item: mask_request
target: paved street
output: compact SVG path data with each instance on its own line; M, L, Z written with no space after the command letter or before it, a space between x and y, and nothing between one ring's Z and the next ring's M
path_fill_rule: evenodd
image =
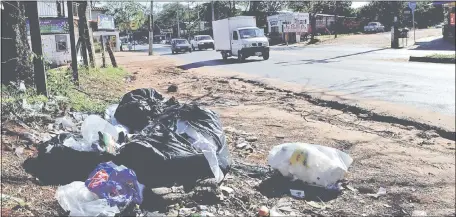
M455 106L455 80L454 65L448 64L415 63L402 60L410 55L426 55L431 51L415 49L402 49L398 50L350 46L337 46L325 45L294 48L273 48L270 59L265 61L257 57L251 57L244 63L238 63L234 58L224 62L219 53L211 50L182 54L172 55L167 45L154 45L155 52L175 58L186 63L180 67L187 69L205 67L212 67L234 71L306 85L354 95L360 97L375 99L397 103L411 105L417 108L429 110L454 116ZM137 50L147 51L147 45L137 46ZM440 53L454 53L454 51L440 51Z

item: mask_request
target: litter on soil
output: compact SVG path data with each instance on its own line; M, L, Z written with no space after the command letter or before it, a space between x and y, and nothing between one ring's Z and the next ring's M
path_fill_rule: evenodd
M74 131L59 134L38 146L38 155L34 158L27 159L24 163L25 170L39 179L40 183L65 185L59 188L56 194L59 204L73 216L80 215L109 215L134 212L133 204L139 205L143 211L165 211L169 205L185 201L199 201L203 200L213 203L225 201L237 194L237 190L222 184L233 165L222 125L219 117L215 112L194 104L181 104L174 98L166 99L154 89L138 89L125 94L120 103L109 106L105 109L104 119L96 115L72 114L76 123L65 117L55 122L64 129ZM265 197L287 194L308 200L328 200L340 194L340 182L353 160L349 155L333 148L303 143L292 143L275 146L270 152L268 159L270 166L281 173L271 172L273 170L257 171L258 167L239 164L231 172L236 173L242 170L246 175L263 181L256 188ZM202 209L198 210L184 207L169 211L179 215L189 215L201 211L199 215L210 216L214 213L226 215L231 212L219 212ZM249 142L257 141L256 137L250 136L238 145L242 149L250 148ZM268 215L279 216L283 214L277 206L268 211ZM81 126L80 134L75 130L75 126ZM284 207L287 212L293 209Z

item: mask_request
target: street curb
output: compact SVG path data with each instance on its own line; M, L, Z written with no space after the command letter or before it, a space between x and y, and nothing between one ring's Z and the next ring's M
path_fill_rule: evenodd
M409 59L410 62L420 62L437 63L450 64L454 64L456 63L455 58L438 58L426 57L422 57L410 56Z
M232 79L262 87L268 90L272 90L280 92L284 92L290 94L303 97L307 101L315 105L329 108L351 113L357 115L360 119L401 125L406 126L412 126L422 130L434 130L443 138L451 140L456 142L456 132L438 126L432 125L415 120L402 117L374 112L365 108L355 105L347 104L332 100L327 100L315 97L307 93L301 92L296 92L289 90L279 88L272 86L260 81L256 80L247 79L236 76L231 76L230 79Z

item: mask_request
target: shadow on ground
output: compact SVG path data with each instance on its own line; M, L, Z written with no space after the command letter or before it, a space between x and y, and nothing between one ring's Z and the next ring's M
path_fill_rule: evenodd
M418 46L417 47L410 50L430 50L449 51L455 51L455 46L454 42L453 44L447 41L446 42L443 38L440 38L429 41L423 42L417 42L414 44Z
M178 68L183 69L181 70L186 70L203 67L206 66L216 66L223 65L236 64L249 63L263 61L261 60L245 60L244 62L240 62L236 59L231 59L223 60L217 59L219 60L209 60L196 62L178 66Z

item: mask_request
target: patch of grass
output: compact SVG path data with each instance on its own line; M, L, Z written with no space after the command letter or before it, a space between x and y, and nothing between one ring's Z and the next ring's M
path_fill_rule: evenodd
M45 104L51 101L57 101L58 107L62 107L70 109L74 111L79 111L102 114L107 106L118 102L125 92L124 86L125 78L129 74L122 68L103 68L87 69L83 68L79 69L79 87L73 84L72 79L72 71L65 67L47 70L47 84L49 99L36 93L33 87L28 87L25 93L19 92L16 87L2 85L1 93L2 95L2 115L9 110L20 109L24 99L30 104Z
M429 55L425 56L425 57L437 59L455 59L456 57L456 55L454 54L433 54Z
M48 71L48 85L49 93L53 95L60 95L69 98L69 107L77 111L95 112L99 113L103 112L107 105L117 103L125 91L124 88L124 79L128 74L123 68L105 68L85 69L79 70L79 87L77 87L71 82L72 76L70 70L62 68Z

